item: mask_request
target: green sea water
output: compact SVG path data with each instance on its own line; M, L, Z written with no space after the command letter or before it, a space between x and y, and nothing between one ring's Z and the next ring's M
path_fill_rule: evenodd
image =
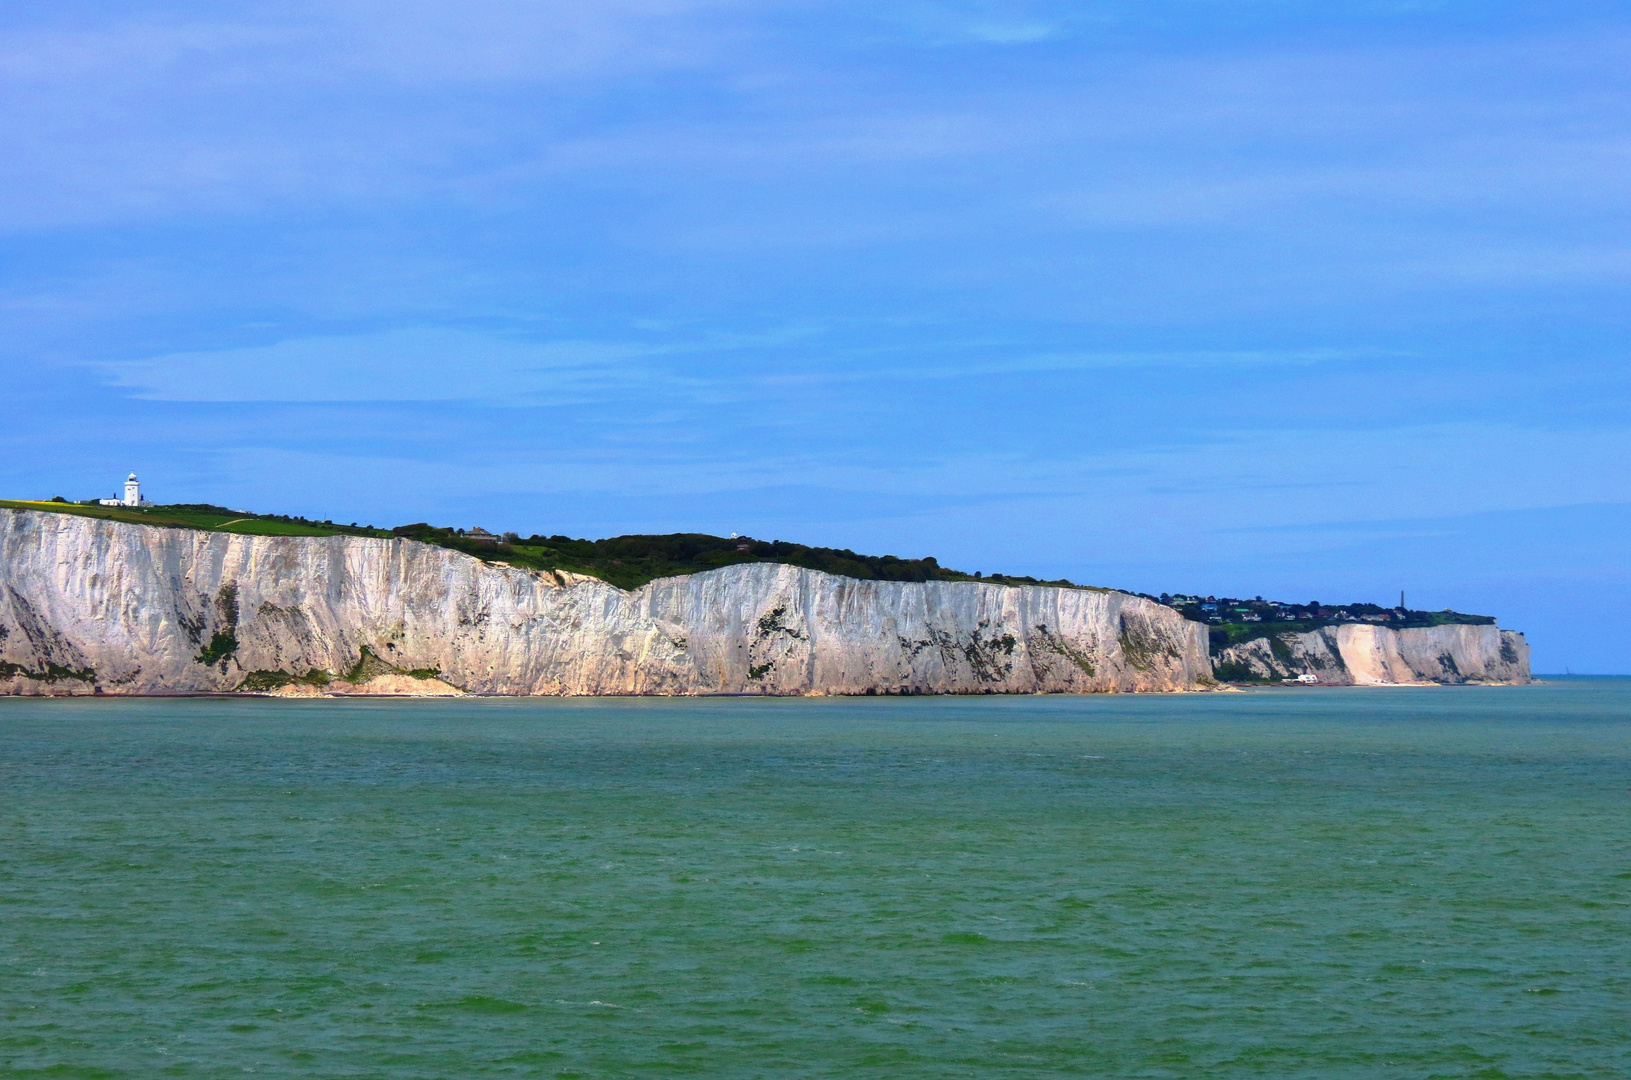
M0 1077L1623 1077L1631 1075L1631 680L1573 680L1526 688L1289 690L1227 695L855 700L512 701L0 700Z

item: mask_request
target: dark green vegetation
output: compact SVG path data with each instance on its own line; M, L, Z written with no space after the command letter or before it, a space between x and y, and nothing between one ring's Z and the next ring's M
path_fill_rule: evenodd
M1214 678L1219 681L1233 683L1255 682L1260 681L1258 677L1247 664L1233 662L1214 664Z
M274 670L259 670L248 673L234 690L241 692L266 693L284 686L302 684L321 688L337 681L359 685L381 675L403 675L422 680L442 678L440 668L405 669L387 662L364 646L355 665L347 672L337 675L317 669L298 674Z
M194 660L200 664L208 666L232 656L237 650L237 642L234 631L227 628L216 632Z
M302 684L320 687L328 685L334 678L325 671L313 670L300 675L279 671L258 670L248 673L242 681L235 689L242 692L265 693L288 685Z
M195 659L198 663L208 666L219 662L223 663L236 653L238 645L236 634L239 613L236 586L228 585L222 589L216 601L220 625Z
M547 571L562 570L593 576L630 590L657 578L691 574L737 564L760 562L786 564L863 580L910 581L980 581L998 584L1037 584L1082 588L1067 580L1045 581L1030 577L973 574L941 567L935 558L903 559L892 555L870 556L843 549L821 548L783 541L766 541L745 537L725 538L703 534L632 535L596 540L575 539L561 535L479 539L462 532L421 523L393 529L397 535L458 550L481 559Z
M0 661L0 678L8 678L19 676L42 682L55 682L65 680L72 680L90 683L96 682L95 670L89 668L78 670L50 663L46 664L43 670L31 670L15 663Z

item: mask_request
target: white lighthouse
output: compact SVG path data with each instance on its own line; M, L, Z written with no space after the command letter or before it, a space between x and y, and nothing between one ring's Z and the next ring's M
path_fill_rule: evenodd
M131 472L124 484L124 493L122 498L102 499L98 500L100 505L109 506L116 506L137 507L154 505L149 501L143 500L140 493L140 484L136 474Z

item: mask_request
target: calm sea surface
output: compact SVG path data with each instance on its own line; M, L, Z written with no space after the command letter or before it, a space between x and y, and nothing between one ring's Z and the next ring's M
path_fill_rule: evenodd
M188 700L0 701L0 1077L569 1077L1628 1077L1631 1066L1631 681L1573 679L1525 689L1286 690L1230 695L1018 699L351 702Z

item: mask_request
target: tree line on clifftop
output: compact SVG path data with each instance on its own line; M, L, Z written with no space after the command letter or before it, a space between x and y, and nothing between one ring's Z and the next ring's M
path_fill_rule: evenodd
M689 533L620 536L596 540L537 534L523 538L515 534L497 535L434 527L425 522L393 528L394 535L463 551L479 558L544 570L564 570L591 575L623 588L633 588L657 578L696 573L731 565L762 562L785 564L858 579L907 582L962 581L1079 587L1066 580L1046 581L1028 576L971 574L941 566L933 556L918 558L866 555L849 550L810 546L786 541Z

